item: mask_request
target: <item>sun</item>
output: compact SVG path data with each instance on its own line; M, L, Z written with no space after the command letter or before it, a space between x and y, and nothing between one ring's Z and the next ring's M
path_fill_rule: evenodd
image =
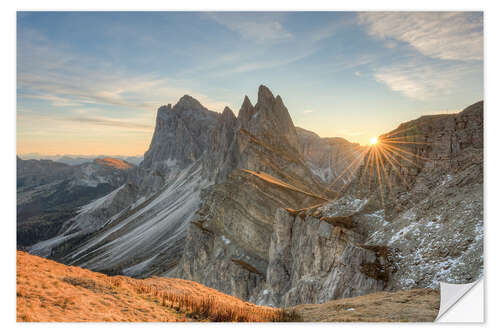
M378 138L376 137L372 138L370 140L370 145L376 145L378 142Z

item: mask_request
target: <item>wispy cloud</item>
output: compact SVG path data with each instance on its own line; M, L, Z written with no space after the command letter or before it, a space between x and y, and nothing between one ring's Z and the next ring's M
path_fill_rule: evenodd
M63 115L49 114L44 115L28 113L23 110L16 115L17 117L18 127L22 128L26 127L33 128L33 126L41 128L63 128L66 130L72 130L85 131L86 129L98 127L110 127L122 130L138 132L152 133L154 127L151 121L148 117L121 117L117 118L101 116L85 115L91 113L90 111L80 110L76 110Z
M385 84L392 90L403 94L411 98L420 99L425 99L438 96L445 96L455 92L457 88L461 86L465 76L478 69L465 65L456 64L450 65L422 63L408 63L383 67L377 70L374 75L377 81Z
M305 110L302 112L305 114L310 114L314 112L313 110L309 109Z
M321 41L329 38L337 34L342 31L342 29L349 25L356 24L356 20L352 17L344 17L337 19L333 20L314 31L310 32L310 39L315 42Z
M247 13L227 13L222 12L218 13L210 13L206 15L218 23L240 34L243 38L260 42L274 42L292 39L293 35L288 31L285 28L279 19L280 15L272 13L255 13L251 14Z
M126 69L114 68L96 59L86 57L80 54L76 54L52 44L37 32L24 30L19 45L22 52L18 52L18 78L17 82L18 94L21 99L28 98L47 101L57 107L76 107L91 104L99 104L121 106L139 110L150 110L168 103L174 103L185 94L189 94L198 99L207 107L216 111L222 111L227 102L212 99L205 95L185 87L184 82L170 78L163 77L156 74L133 74Z
M359 13L358 18L359 23L366 25L370 35L382 39L392 39L408 43L424 55L434 58L450 60L483 60L483 13L459 12L371 12L369 13ZM394 45L389 43L389 47Z
M132 129L139 130L146 130L149 132L151 132L153 128L151 125L145 124L141 124L136 122L130 121L130 122L119 119L100 118L84 117L77 117L75 118L68 118L67 121L83 123L94 125L111 127Z

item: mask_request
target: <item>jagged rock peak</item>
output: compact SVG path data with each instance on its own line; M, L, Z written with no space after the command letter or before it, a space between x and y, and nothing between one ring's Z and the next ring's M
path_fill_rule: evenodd
M242 127L248 130L251 134L268 143L280 146L284 144L288 145L294 149L298 149L298 141L296 131L292 120L289 113L282 100L279 96L275 98L270 90L265 85L260 85L258 93L258 101L253 110L253 114L247 122L241 120Z
M173 106L169 103L168 105L164 105L159 108L158 111L159 112L167 112L171 111L172 107Z
M249 109L253 109L253 106L248 96L246 95L245 94L244 100L242 106L242 108Z
M258 95L258 103L264 103L262 104L272 105L272 104L274 101L274 97L271 91L266 86L262 85L259 86Z
M223 111L221 117L224 120L229 120L236 119L236 117L231 109L227 106L226 106Z
M248 123L255 112L254 107L246 94L242 105L239 112L238 117L239 120L243 126L243 127L247 127Z
M180 99L174 107L174 109L179 109L183 110L185 109L196 110L205 109L200 102L196 99L189 95L184 95L184 96L180 98Z

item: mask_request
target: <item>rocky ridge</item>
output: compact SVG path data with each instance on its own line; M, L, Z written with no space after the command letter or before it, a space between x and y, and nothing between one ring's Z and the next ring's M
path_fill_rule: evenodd
M331 194L310 170L298 152L298 139L291 119L279 96L274 97L267 87L261 86L259 90L259 100L254 107L246 97L238 118L228 107L220 114L208 110L192 97L186 95L174 106L169 105L159 108L155 132L150 146L141 165L132 171L124 184L108 195L80 209L77 216L66 222L58 236L35 245L30 249L31 253L47 256L60 261L114 274L121 273L136 276L148 276L152 274L165 274L175 266L182 255L188 226L200 204L202 193L212 185L225 183L228 188L238 188L242 179L253 192L250 196L258 200L259 193L265 186L256 187L255 182L270 184L255 176L235 177L232 173L244 174L243 169L266 173L272 178L290 187L285 190L295 195L309 198L308 193L318 196L311 201L325 200ZM259 224L267 224L267 233L271 230L270 224L277 204L273 203L265 212L252 219ZM263 136L267 141L263 141L253 135ZM279 128L269 126L283 123Z

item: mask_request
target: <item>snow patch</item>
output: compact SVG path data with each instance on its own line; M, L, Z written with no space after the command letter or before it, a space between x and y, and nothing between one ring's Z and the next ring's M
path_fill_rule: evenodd
M228 239L223 235L222 234L221 238L223 242L227 245L228 245L232 242Z

